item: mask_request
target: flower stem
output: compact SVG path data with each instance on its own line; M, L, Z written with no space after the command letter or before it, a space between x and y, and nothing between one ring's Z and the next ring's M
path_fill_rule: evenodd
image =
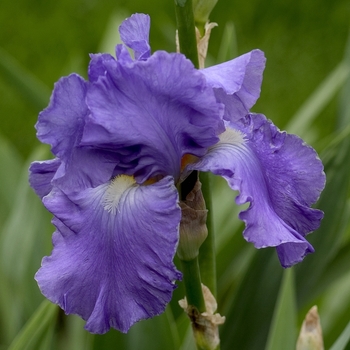
M190 59L196 68L199 68L198 54L195 30L195 24L194 20L192 4L192 0L175 0L175 6L176 18L180 48L180 52L184 54L188 59Z
M202 191L208 212L207 217L207 223L208 235L206 239L201 246L199 252L199 263L201 276L203 284L207 286L215 297L217 293L216 278L216 266L215 243L215 237L214 233L212 204L211 187L210 174L206 172L203 172L199 174L202 185Z
M215 260L214 237L211 204L211 191L209 174L205 173L201 173L200 178L203 186L202 190L208 212L207 222L208 230L208 236L202 245L199 251L199 257L192 260L181 260L182 265L183 279L185 284L186 294L188 304L194 306L201 313L206 311L201 284L201 274L203 279L203 283L210 289L215 297L216 291L216 267ZM175 8L180 52L190 59L196 68L199 68L197 45L195 30L195 25L193 13L192 0L175 0ZM197 349L210 349L207 347L203 347L198 339L196 339ZM186 186L184 182L181 187L184 191ZM183 197L188 191L182 192ZM217 350L221 347L218 345Z
M197 308L197 310L201 313L206 311L205 304L202 292L201 282L198 263L198 258L191 260L181 260L183 276L183 279L185 284L187 303Z
M195 28L192 4L192 0L175 0L175 8L180 52L184 54L187 58L191 60L195 67L199 67ZM197 308L199 312L205 312L205 305L202 291L200 273L198 261L198 257L188 261L182 260L183 279L185 284L186 294L188 304ZM186 179L181 187L185 190L186 184ZM184 197L186 196L182 193Z
M214 236L211 199L211 187L209 175L208 173L200 173L200 179L202 183L202 190L208 212L207 222L208 232L208 236L202 245L200 249L199 259L200 271L203 283L210 289L214 296L216 295L216 272ZM198 68L198 58L197 45L195 31L195 25L192 4L192 0L175 0L176 17L180 47L180 51L188 58L192 61L194 65ZM200 277L199 280L199 287L196 289L201 296Z

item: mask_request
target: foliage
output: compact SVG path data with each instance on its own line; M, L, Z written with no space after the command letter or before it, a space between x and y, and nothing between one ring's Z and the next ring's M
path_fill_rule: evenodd
M296 267L283 271L273 250L257 251L241 237L243 225L237 219L238 210L234 203L234 194L226 192L222 179L213 177L214 189L213 194L214 220L217 236L218 311L228 319L221 329L222 349L276 350L282 347L293 349L302 320L312 305L318 305L326 348L334 350L350 349L350 285L349 281L350 237L349 209L350 159L350 53L343 55L348 29L348 2L343 0L306 2L253 0L247 3L220 0L210 19L219 23L219 29L211 37L209 62L217 63L256 47L265 51L268 61L261 98L254 110L263 112L277 124L303 137L318 150L325 165L328 184L317 206L326 212L321 228L309 237L317 252ZM117 24L131 12L148 12L152 19L151 43L153 48L174 51L175 16L172 2L112 1L97 2L90 0L37 1L20 0L15 3L5 0L0 4L0 20L4 29L0 34L0 104L1 124L0 147L0 260L0 349L107 349L111 348L134 349L193 349L188 320L176 302L185 295L181 282L165 314L139 323L126 335L113 331L101 336L88 334L83 328L84 322L74 316L63 316L56 306L44 301L33 278L42 257L50 253L52 228L49 216L26 182L28 165L33 159L47 159L48 149L36 144L33 126L54 82L62 75L74 71L84 74L82 67L86 67L89 52L112 50L118 39L116 35Z

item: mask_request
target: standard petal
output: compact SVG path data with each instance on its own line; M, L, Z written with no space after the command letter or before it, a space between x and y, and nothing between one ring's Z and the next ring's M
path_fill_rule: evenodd
M106 71L105 62L112 61L116 61L114 57L112 55L108 54L91 54L90 57L91 59L88 70L89 81L92 82L97 81L99 77L105 75Z
M177 248L179 223L181 213L177 203L178 197L172 178L168 177L150 186L138 186L126 176L93 189L88 189L67 197L61 192L51 193L44 200L45 205L55 216L54 223L57 229L53 237L54 248L51 256L44 258L36 277L42 293L53 302L58 304L68 314L77 314L87 321L86 329L93 333L105 333L112 327L125 332L136 322L159 314L164 311L166 304L170 301L174 287L174 281L181 278L172 261Z
M88 111L85 103L86 89L87 84L79 75L74 74L60 79L55 85L51 98L49 106L39 114L38 121L36 125L38 139L42 142L52 145L52 153L61 158L65 156L77 143L81 135L84 123L84 119Z
M141 183L150 176L171 174L178 179L182 155L187 153L199 156L204 154L207 147L216 143L218 139L217 134L223 131L222 116L223 106L217 102L212 88L208 86L205 79L201 73L193 67L192 63L180 54L169 54L159 50L146 61L135 61L131 64L123 65L111 61L104 63L109 66L105 77L101 77L98 81L90 85L87 94L87 103L91 113L88 117L84 130L81 145L112 149L121 154L126 152L127 156L121 159L120 166L126 169L130 167Z
M266 60L263 52L259 50L254 50L230 61L217 65L203 69L202 72L206 77L208 82L216 91L216 95L219 101L225 104L225 119L233 121L237 120L246 115L260 96L261 86Z
M56 159L44 161L36 161L31 164L29 170L29 182L31 186L39 197L42 198L48 194L52 190L52 186L51 182L57 171L62 161L56 158Z
M249 115L236 124L236 129L229 128L221 135L221 141L216 145L197 163L193 164L188 168L204 171L210 171L225 178L232 189L240 191L236 199L237 204L250 203L249 208L240 213L240 217L246 224L244 235L247 241L253 242L257 248L272 246L276 247L282 266L288 267L302 260L305 255L313 251L312 247L304 238L305 234L317 228L323 216L321 211L309 207L317 200L324 186L325 179L322 164L314 150L305 144L298 137L281 132L262 115Z
M135 59L139 60L146 59L150 56L149 36L150 26L150 16L143 14L135 14L128 18L120 25L119 29L121 40L129 47L134 51L135 55Z

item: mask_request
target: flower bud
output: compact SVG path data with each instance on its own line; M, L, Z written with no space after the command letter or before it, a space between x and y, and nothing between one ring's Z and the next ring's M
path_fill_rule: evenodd
M313 306L309 311L306 316L303 322L297 343L296 350L322 350L324 349L322 333L319 316L317 310L317 306Z
M196 340L196 342L200 349L209 349L207 350L217 349L220 342L218 326L223 324L225 321L225 316L221 316L219 313L215 313L217 307L217 303L209 288L202 284L202 290L206 308L206 311L200 314L197 309L192 306L188 304L186 297L179 301L179 306L183 308L191 320L193 332Z
M199 23L203 23L203 24L207 22L210 14L217 2L217 0L193 0L193 9L195 22Z
M180 238L177 253L180 259L188 261L198 257L199 249L207 236L208 232L206 224L207 213L203 196L201 190L201 184L198 180L190 193L186 196L186 200L179 203L182 210L182 216L180 224Z

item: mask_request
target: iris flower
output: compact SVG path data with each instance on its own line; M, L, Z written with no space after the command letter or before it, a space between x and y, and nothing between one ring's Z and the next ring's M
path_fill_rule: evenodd
M61 78L55 85L49 106L40 113L36 127L39 140L50 145L55 159L33 162L30 168L30 184L41 198L44 205L54 216L53 253L44 259L35 277L44 296L61 307L68 314L79 314L86 322L86 329L93 333L105 333L112 327L125 332L137 321L155 316L163 312L181 275L172 262L178 245L181 214L177 186L190 171L209 171L226 179L230 188L239 191L236 203L251 203L239 216L245 223L244 238L257 248L276 247L281 266L288 267L302 260L313 249L304 236L318 227L323 213L309 206L319 197L325 182L322 164L315 151L296 136L281 132L263 115L248 112L259 96L265 59L261 51L255 50L225 63L198 71L182 54L159 51L151 54L149 43L150 18L146 15L136 13L120 25L120 34L124 44L116 45L116 59L108 54L92 54L87 81L76 74ZM133 58L126 47L134 52Z

